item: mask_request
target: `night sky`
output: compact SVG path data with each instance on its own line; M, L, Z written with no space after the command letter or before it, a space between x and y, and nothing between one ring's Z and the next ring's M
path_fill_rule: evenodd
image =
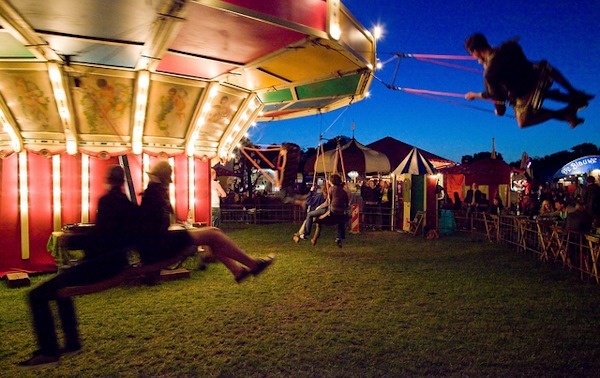
M377 0L347 0L343 2L364 26L370 29L381 24L385 34L377 45L377 55L380 61L388 63L376 73L370 88L371 97L333 112L286 121L259 123L249 133L251 141L257 144L293 142L305 149L318 146L319 134L328 139L340 135L353 136L351 124L355 125L354 136L360 143L367 144L389 136L460 163L461 156L490 150L494 137L496 150L509 162L518 160L524 151L534 158L565 150L582 143L600 144L600 99L593 100L589 106L578 114L587 121L573 130L565 122L551 121L525 129L519 129L510 108L505 117L495 117L491 103L476 100L469 102L461 98L445 97L429 98L387 88L383 83L393 84L400 87L457 93L482 90L482 72L473 72L402 57L395 77L397 59L392 59L397 53L467 55L463 47L465 38L475 32L483 32L493 46L517 36L529 60L535 61L545 59L567 77L577 89L600 95L600 7L596 1L573 0L569 1L546 0L530 2L507 0L494 2L449 0L417 1ZM480 70L480 66L474 61L459 62L444 61ZM547 107L556 108L560 104L547 102Z

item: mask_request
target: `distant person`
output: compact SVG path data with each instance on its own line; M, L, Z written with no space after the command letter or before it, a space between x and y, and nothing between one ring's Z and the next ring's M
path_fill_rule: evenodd
M596 227L600 227L600 186L597 184L594 176L588 175L586 178L586 186L583 200L589 217L593 220Z
M342 248L342 243L345 238L345 231L347 220L346 212L350 202L351 194L346 188L339 174L332 174L329 181L330 185L328 190L329 206L329 219L336 223L336 237L335 242L338 247ZM320 227L318 227L311 241L312 245L316 245L317 241L320 236Z
M221 219L221 198L224 198L228 195L226 193L217 179L217 173L215 169L211 167L211 209L212 227L220 227Z
M565 121L573 128L585 121L577 116L578 109L585 107L594 96L581 91L574 88L561 73L545 62L534 64L527 59L520 45L514 40L505 42L497 47L491 47L484 34L476 33L467 38L465 42L465 49L484 66L484 81L485 89L482 93L468 92L465 96L466 100L481 99L488 99L494 101L497 115L503 115L506 109L505 105L506 101L513 106L519 127L526 127L538 124L553 119ZM548 90L543 93L543 97L568 103L566 107L560 110L553 110L542 108L534 110L532 100L540 79L540 73L542 69L548 70L550 78L566 89L568 93L562 93L557 90Z
M137 207L123 194L124 172L120 166L115 166L110 169L107 179L110 189L99 201L96 221L93 233L93 246L85 250L85 256L81 262L61 272L54 277L31 290L29 294L29 302L33 319L33 324L38 344L38 348L29 359L18 364L23 367L31 367L59 362L60 355L78 352L81 347L74 304L72 298L59 298L56 293L62 288L96 283L116 275L128 266L127 252L135 244L135 230ZM55 327L55 323L50 306L50 301L56 301L61 326L63 330L65 343L63 348L59 348Z
M293 239L297 244L301 240L305 240L309 239L312 232L312 227L314 219L326 213L328 209L327 196L327 185L323 184L320 189L313 185L307 196L305 203L307 213L305 219L297 233L294 234Z

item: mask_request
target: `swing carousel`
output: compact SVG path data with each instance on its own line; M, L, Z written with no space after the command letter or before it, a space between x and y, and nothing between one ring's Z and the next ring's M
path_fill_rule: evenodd
M6 246L0 253L0 277L8 271L50 271L56 269L55 261L47 251L49 236L69 223L94 223L97 199L104 193L103 177L109 166L120 163L127 167L130 199L137 200L148 179L144 173L158 159L167 159L174 169L171 199L177 218L209 223L210 213L210 166L229 159L248 129L257 121L275 121L332 111L362 99L369 89L376 60L374 38L339 0L316 1L312 0L162 0L150 1L128 0L58 0L50 2L31 0L0 0L0 159L1 217L0 237Z

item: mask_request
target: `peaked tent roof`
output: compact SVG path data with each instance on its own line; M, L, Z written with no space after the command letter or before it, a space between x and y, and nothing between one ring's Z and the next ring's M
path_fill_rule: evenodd
M423 155L415 146L403 160L396 168L392 173L396 175L405 174L421 175L428 174L433 174L437 173L437 171L433 164L423 156Z
M340 148L343 161L343 167L346 173L352 171L356 171L360 174L373 173L386 173L390 172L391 168L389 159L385 154L369 148L360 143L353 138L350 142ZM328 172L342 172L342 164L341 159L337 158L337 149L333 149L325 152L317 163L316 170L317 173L322 173L324 168ZM316 155L309 158L305 164L305 172L315 172L315 165Z
M387 155L390 161L391 166L394 167L398 166L403 159L409 154L413 146L388 136L372 143L368 144L367 147L374 149ZM437 168L448 166L456 165L456 163L448 159L439 156L427 151L420 149L421 154L430 161Z

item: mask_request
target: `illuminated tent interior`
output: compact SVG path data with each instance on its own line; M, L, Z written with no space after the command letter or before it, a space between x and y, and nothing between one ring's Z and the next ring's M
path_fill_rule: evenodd
M1 222L0 235L6 247L1 250L0 277L8 270L43 271L56 268L45 249L50 234L68 223L94 222L95 203L104 191L103 183L106 170L125 156L131 170L136 198L146 182L144 173L155 159L168 159L174 167L172 199L178 219L185 219L190 209L196 221L209 221L209 167L218 160L227 160L253 122L287 119L334 110L362 99L370 86L375 60L375 40L338 0L166 0L58 0L41 2L37 0L0 1L0 163Z

